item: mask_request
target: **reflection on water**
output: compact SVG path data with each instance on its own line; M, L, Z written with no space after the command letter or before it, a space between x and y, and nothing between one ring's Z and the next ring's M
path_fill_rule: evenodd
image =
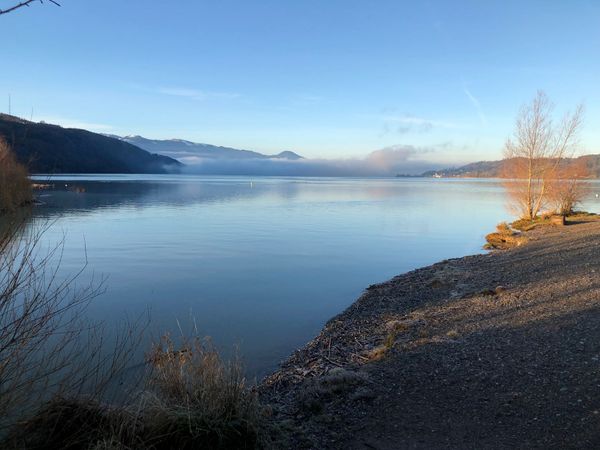
M89 274L108 276L107 292L95 301L89 312L96 318L110 322L126 314L135 315L150 307L153 322L152 330L156 336L165 330L190 329L193 319L202 334L212 336L216 344L225 350L238 343L251 372L260 375L275 367L280 360L315 335L329 318L343 310L369 285L402 272L446 258L480 252L484 235L508 215L502 190L497 182L482 180L281 178L153 176L74 176L52 177L50 188L39 193L43 204L34 209L34 215L54 221L44 237L49 246L66 236L61 269L66 272L79 270L87 254Z

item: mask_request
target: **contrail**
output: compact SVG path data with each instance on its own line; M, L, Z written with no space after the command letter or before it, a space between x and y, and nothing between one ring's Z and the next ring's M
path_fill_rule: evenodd
M463 90L466 95L469 99L472 104L476 109L480 120L482 125L486 128L488 126L488 122L480 103L478 99L474 96L472 94L466 86L467 85L463 85Z

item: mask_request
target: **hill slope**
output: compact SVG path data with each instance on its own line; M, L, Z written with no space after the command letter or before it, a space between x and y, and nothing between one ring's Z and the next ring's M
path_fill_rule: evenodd
M166 156L152 154L126 142L84 130L63 128L59 126L32 122L0 113L0 137L4 138L12 147L19 161L27 165L31 173L164 173L176 171L183 165L179 162Z
M480 178L489 177L499 177L502 161L480 161L478 162L470 163L463 166L443 169L441 170L424 172L421 176L430 177L437 174L443 177L482 177Z
M437 175L444 177L484 178L502 178L502 161L480 161L455 168L449 168L441 170L424 172L421 176L430 177ZM600 178L600 154L591 154L569 159L572 163L581 162L588 168L589 178Z
M179 160L183 162L193 162L200 159L228 159L237 160L260 159L272 159L293 160L304 159L299 155L290 151L284 151L274 155L267 155L248 150L241 150L232 148L192 142L180 139L162 140L154 140L145 138L141 136L126 136L124 137L112 136L116 138L134 145L147 151L171 157Z

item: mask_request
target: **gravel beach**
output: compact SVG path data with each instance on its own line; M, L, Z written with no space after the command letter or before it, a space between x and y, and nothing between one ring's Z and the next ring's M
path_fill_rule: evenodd
M328 322L320 334L281 365L281 369L265 379L258 389L263 400L272 405L273 417L291 434L290 446L309 448L376 449L409 448L600 448L600 222L593 218L561 227L544 227L527 232L528 243L510 250L449 260L403 274L384 283L369 287L351 307Z

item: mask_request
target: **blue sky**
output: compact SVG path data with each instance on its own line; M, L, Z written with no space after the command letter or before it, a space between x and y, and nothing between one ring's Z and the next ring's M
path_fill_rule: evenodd
M38 4L1 17L0 111L7 112L10 93L13 114L32 118L114 134L138 134L151 138L177 138L273 153L289 149L311 158L357 158L378 149L394 146L413 148L420 159L451 164L499 157L520 105L532 98L537 89L544 89L562 111L584 101L586 108L586 125L583 137L584 152L600 152L600 2L592 1L378 1L326 0L221 1L181 0L174 2L131 0L61 0L62 7ZM0 0L2 7L13 2Z

